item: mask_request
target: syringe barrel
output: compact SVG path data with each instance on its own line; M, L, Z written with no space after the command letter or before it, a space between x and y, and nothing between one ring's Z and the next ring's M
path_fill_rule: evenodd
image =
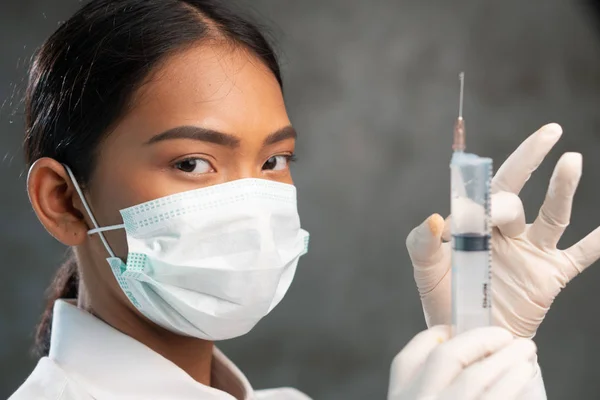
M452 269L452 310L454 335L474 328L491 325L491 254L490 250L491 240L491 217L490 200L492 169L492 159L455 151L451 164L451 197Z

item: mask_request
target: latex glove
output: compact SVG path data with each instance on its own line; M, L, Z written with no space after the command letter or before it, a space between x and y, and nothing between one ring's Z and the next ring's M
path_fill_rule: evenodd
M523 207L518 195L529 178L561 136L562 130L558 124L548 124L524 141L499 169L492 183L492 223L494 227L492 234L492 313L495 325L502 326L518 336L529 338L533 337L556 296L567 283L600 257L600 228L595 230L581 241L566 250L560 250L555 247L570 220L573 197L581 175L582 167L582 155L575 153L565 153L557 164L550 182L546 198L534 223L526 226ZM442 239L449 240L449 221L436 214L430 217L420 226L414 229L407 238L407 246L414 268L414 272L428 326L451 323L451 274L450 243L442 243Z
M450 339L450 326L436 326L419 334L407 344L392 362L388 400L443 400L458 399L463 400L486 399L496 399L509 400L518 398L536 372L536 346L531 340L520 338L515 339L511 333L499 327L489 327L474 329Z

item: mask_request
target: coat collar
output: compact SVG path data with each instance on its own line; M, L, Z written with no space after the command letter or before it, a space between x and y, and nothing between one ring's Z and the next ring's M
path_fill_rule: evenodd
M85 388L96 399L182 399L252 400L253 390L247 379L235 365L215 347L213 354L212 373L213 387L206 386L195 381L179 367L141 343L122 333L99 319L64 300L57 300L54 306L53 322L49 357L63 369L69 377Z

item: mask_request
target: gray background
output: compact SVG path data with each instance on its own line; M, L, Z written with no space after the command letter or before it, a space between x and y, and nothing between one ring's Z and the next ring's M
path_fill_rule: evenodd
M393 356L417 332L425 327L404 241L409 230L433 212L448 213L448 167L452 126L457 110L457 71L467 70L466 111L471 151L493 156L498 164L530 133L550 120L563 124L565 137L522 192L530 220L537 214L553 166L561 152L575 150L584 154L584 176L576 199L572 225L562 244L569 245L600 223L598 177L600 173L600 117L597 110L600 98L600 36L588 18L590 14L575 1L467 0L394 1L390 0L251 0L254 7L272 27L284 57L287 103L300 137L295 177L299 192L303 224L312 234L312 250L301 262L296 281L283 303L248 336L221 345L258 388L288 385L298 387L317 399L383 399L387 390L388 366ZM20 145L23 135L22 113L18 107L26 66L33 50L81 4L74 0L1 0L0 5L0 102L5 100L0 119L0 398L6 398L25 378L36 363L28 355L32 331L42 307L44 291L65 249L42 229L28 203ZM600 356L600 325L595 306L600 298L600 264L575 281L559 296L536 338L550 399L600 397L596 357Z

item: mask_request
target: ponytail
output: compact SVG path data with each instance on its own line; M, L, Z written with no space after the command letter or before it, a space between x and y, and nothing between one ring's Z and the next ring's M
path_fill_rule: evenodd
M36 330L34 352L38 357L43 357L49 355L54 302L59 299L73 299L78 297L79 276L76 258L71 249L68 249L67 258L64 263L58 270L47 292L47 301L46 306Z

